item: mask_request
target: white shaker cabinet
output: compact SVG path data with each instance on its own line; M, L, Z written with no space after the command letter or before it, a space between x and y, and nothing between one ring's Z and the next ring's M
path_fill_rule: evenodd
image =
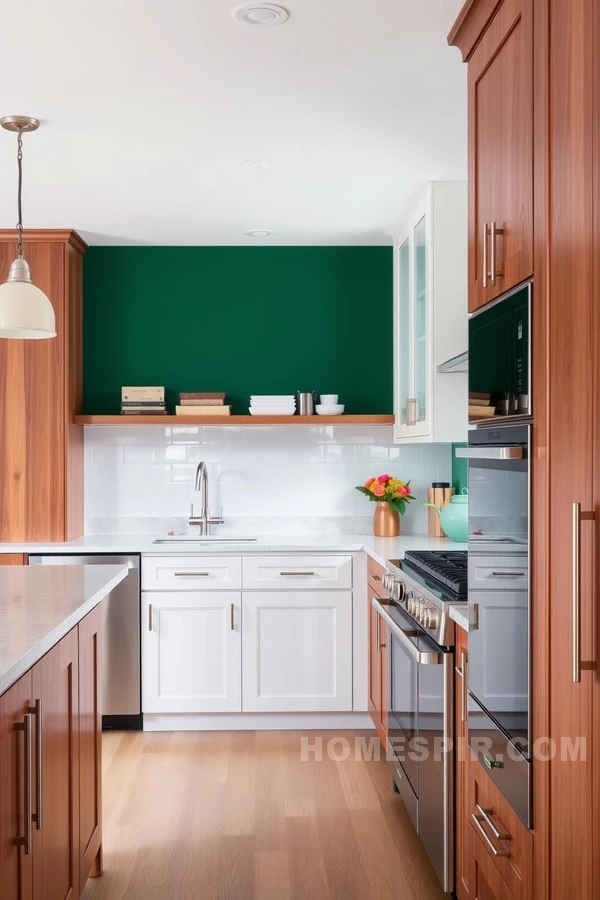
M288 712L349 711L352 707L352 591L292 591L272 590L263 592L247 592L243 596L242 639L243 682L243 711L248 712Z
M144 713L196 713L239 712L241 708L241 596L239 592L215 591L142 592L142 708Z
M468 389L466 372L441 373L437 366L467 351L467 195L465 182L432 182L417 205L394 233L394 439L396 443L425 442L460 442L467 438L467 401Z

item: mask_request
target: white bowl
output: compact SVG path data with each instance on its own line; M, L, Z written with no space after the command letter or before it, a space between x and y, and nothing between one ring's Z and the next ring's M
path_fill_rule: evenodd
M320 404L316 406L316 411L317 415L340 415L344 413L345 406L340 404L332 405L326 405Z
M320 397L321 404L320 405L329 407L330 406L335 406L339 405L338 402L338 395L334 394L321 394Z

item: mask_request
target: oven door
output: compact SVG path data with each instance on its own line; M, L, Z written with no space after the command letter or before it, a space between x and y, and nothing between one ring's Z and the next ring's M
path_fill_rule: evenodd
M453 731L453 652L437 646L396 604L384 605L374 597L371 603L386 624L386 644L389 649L389 670L384 676L389 678L388 745L388 759L395 784L445 891L452 890L452 831L453 797L452 773L453 767L452 739Z

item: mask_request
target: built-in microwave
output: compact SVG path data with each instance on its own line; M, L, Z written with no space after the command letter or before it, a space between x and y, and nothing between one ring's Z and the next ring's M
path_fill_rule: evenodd
M532 416L531 385L531 306L532 282L527 282L470 316L469 323L469 422L487 421L493 415L494 423L498 418L506 422L515 416Z

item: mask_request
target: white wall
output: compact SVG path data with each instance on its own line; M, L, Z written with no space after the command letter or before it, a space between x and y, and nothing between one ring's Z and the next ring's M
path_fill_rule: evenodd
M121 426L85 428L85 510L87 531L153 531L186 527L190 501L199 499L193 490L196 464L203 459L209 467L212 513L221 511L229 525L256 527L255 519L269 520L274 528L300 532L310 519L312 526L339 528L345 531L368 531L374 507L353 488L371 476L386 473L411 481L415 497L424 500L430 481L451 479L451 449L449 445L393 446L391 427L381 426L203 426ZM404 533L426 533L428 516L419 503L414 502L402 523ZM266 521L261 524L266 531L270 524Z

